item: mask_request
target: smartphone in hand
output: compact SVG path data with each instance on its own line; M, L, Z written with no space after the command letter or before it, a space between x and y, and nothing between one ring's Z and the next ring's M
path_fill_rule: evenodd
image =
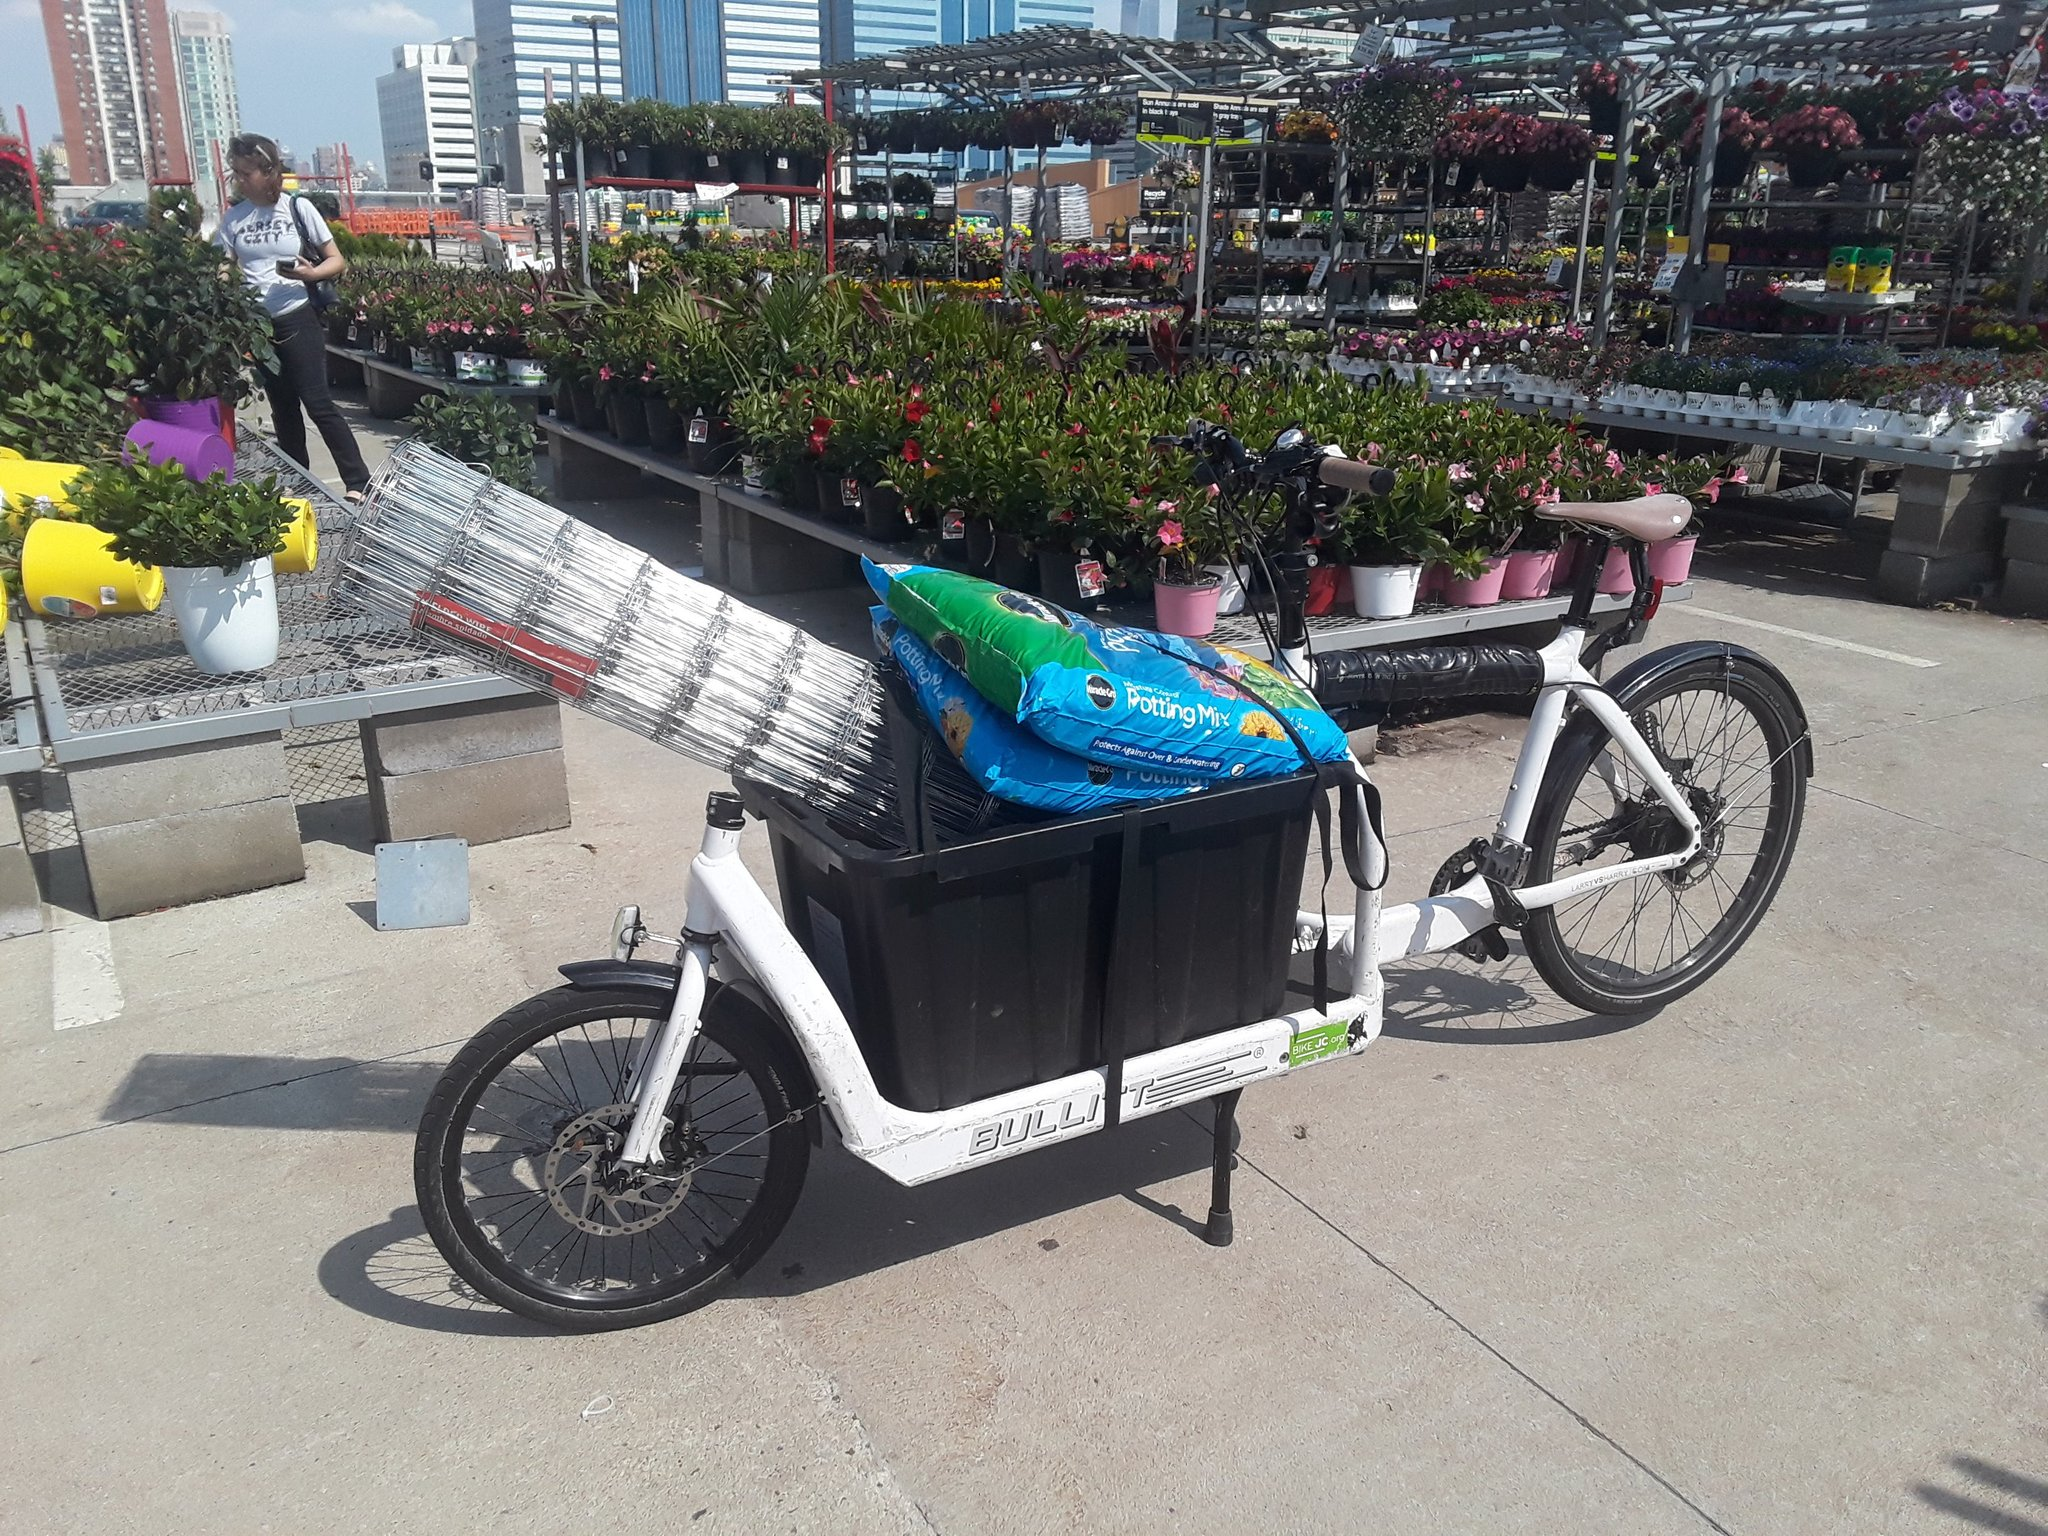
M294 260L279 260L276 264L277 271L281 276L295 277L298 263Z

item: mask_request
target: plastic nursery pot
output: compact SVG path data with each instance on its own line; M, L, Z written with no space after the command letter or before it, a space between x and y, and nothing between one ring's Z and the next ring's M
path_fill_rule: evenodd
M1689 535L1650 544L1648 552L1648 567L1651 578L1672 585L1688 580L1698 540L1698 535Z
M1490 605L1500 600L1507 566L1507 557L1496 556L1489 558L1482 574L1471 578L1452 576L1447 580L1444 596L1445 601L1452 606L1478 607Z
M547 382L545 367L537 358L507 358L505 362L507 382L515 386L531 388L545 387Z
M646 416L637 397L614 393L605 400L604 409L607 423L611 434L625 446L645 446L648 441Z
M1597 591L1604 594L1626 594L1634 591L1634 581L1626 548L1616 546L1608 551L1596 584Z
M56 506L68 508L71 504L65 494L65 487L85 473L85 467L79 464L12 457L0 462L0 507L24 506L40 498L47 498Z
M297 509L297 513L279 548L272 557L274 570L279 574L305 574L314 571L318 555L318 525L310 501L302 498L284 498L284 503Z
M593 386L588 381L575 381L557 390L557 415L566 413L574 425L585 430L608 430L605 413L596 396Z
M1802 188L1819 188L1830 184L1839 179L1843 168L1842 156L1832 150L1808 153L1788 153L1784 156L1788 177L1794 186Z
M1083 555L1064 548L1039 549L1036 554L1040 595L1055 604L1070 609L1092 609L1098 606L1106 592L1107 585L1100 561L1092 555Z
M768 158L765 152L757 150L733 151L727 158L730 164L730 176L734 182L744 185L765 185L768 172Z
M1390 566L1353 566L1349 567L1354 610L1362 617L1370 619L1402 618L1414 611L1420 588L1424 568L1418 564Z
M1221 582L1210 577L1202 585L1175 585L1162 582L1155 584L1154 595L1156 627L1163 632L1194 638L1206 636L1214 630L1221 591Z
M279 650L279 620L272 560L266 558L245 563L224 573L219 567L167 568L163 573L167 603L175 617L188 655L200 671L215 675L258 671L276 662Z
M1418 601L1441 601L1450 579L1449 567L1441 562L1432 562L1424 567L1418 589Z
M23 592L31 609L40 615L87 618L103 613L139 613L155 611L163 600L165 585L162 573L155 568L118 560L110 553L113 536L89 525L42 517L28 524L21 548L21 577Z
M682 420L664 396L647 396L642 403L649 446L656 452L671 454L680 453L685 447L685 428Z
M427 347L413 346L410 350L411 367L414 372L431 376L438 376L442 371L440 358L435 350Z
M841 523L855 523L862 520L862 488L857 478L843 477L836 472L813 465L814 501L819 515L830 521Z
M729 469L738 451L729 422L708 417L701 410L692 415L685 427L685 455L688 466L693 473L715 477Z
M1526 600L1546 597L1551 590L1558 554L1556 550L1532 550L1514 550L1509 554L1500 589L1502 600Z
M861 525L866 536L880 542L899 542L909 538L914 530L900 494L893 486L862 486L860 501Z

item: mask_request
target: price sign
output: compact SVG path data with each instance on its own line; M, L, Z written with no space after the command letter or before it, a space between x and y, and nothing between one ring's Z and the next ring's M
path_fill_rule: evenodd
M1320 291L1327 277L1333 261L1330 254L1326 253L1317 260L1308 281L1309 291Z
M1146 186L1140 189L1140 208L1147 211L1162 210L1168 206L1170 197L1170 188Z
M1554 256L1549 262L1545 280L1547 284L1554 287L1562 284L1565 265L1565 258L1561 256Z
M1363 30L1351 51L1352 62L1363 68L1369 68L1377 63L1387 46L1389 39L1388 27L1380 24L1375 24Z
M1684 270L1687 258L1684 253L1666 254L1662 260L1653 279L1652 292L1666 294L1673 292L1680 273Z

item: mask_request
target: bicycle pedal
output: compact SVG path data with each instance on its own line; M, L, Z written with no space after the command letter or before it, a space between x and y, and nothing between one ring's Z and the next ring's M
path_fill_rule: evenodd
M1459 953L1476 963L1505 960L1509 953L1507 942L1498 925L1490 925L1456 946Z

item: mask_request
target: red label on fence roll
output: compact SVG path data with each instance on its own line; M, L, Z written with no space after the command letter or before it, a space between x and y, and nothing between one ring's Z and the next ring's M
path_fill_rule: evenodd
M433 629L514 664L514 669L531 675L565 697L580 699L598 668L597 660L545 641L509 623L494 620L447 597L427 592L418 592L411 620L415 627Z

